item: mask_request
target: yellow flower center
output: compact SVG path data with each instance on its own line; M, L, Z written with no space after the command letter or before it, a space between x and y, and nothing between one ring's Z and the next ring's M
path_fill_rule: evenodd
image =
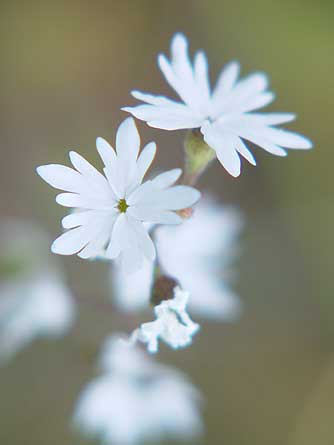
M118 207L117 205L118 210L122 213L125 213L128 207L129 207L128 204L127 204L125 199L120 199L118 203Z

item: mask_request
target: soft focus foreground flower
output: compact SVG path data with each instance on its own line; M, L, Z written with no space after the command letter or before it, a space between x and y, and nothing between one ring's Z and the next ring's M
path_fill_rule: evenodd
M104 373L85 387L81 394L75 409L74 421L79 428L88 435L98 437L102 445L133 445L149 441L156 443L167 437L171 439L183 439L192 438L200 434L202 430L202 422L199 410L200 397L198 392L191 384L184 375L171 368L157 364L146 354L136 346L113 336L108 339L106 345L103 349L101 359Z
M206 143L215 150L217 158L232 176L239 176L241 167L239 154L255 166L256 161L244 142L246 140L259 146L268 152L280 156L287 156L285 148L298 149L308 149L312 147L311 141L304 137L292 132L275 128L273 126L289 122L295 119L295 115L290 113L252 113L272 102L274 98L273 92L267 91L268 83L267 76L263 73L254 73L243 79L238 81L240 67L237 62L231 62L223 69L218 78L215 88L211 91L210 87L207 58L203 51L198 51L195 55L193 65L188 54L188 42L184 35L178 33L172 38L170 62L162 53L158 58L158 65L168 83L180 97L183 103L166 98L137 91L132 91L132 96L146 103L133 107L126 107L122 109L147 122L150 126L167 130L187 129L200 128Z
M52 251L59 254L68 255L77 253L81 258L90 258L102 255L110 259L120 258L124 271L133 272L141 267L144 258L152 262L155 257L155 248L143 224L144 221L162 224L178 224L183 220L175 211L192 205L200 198L200 193L193 188L181 185L172 186L182 173L179 168L160 174L153 179L142 183L143 178L155 155L156 147L154 143L147 144L139 155L140 138L133 119L128 117L119 127L116 138L116 151L102 138L97 139L97 149L104 164L104 176L76 152L70 151L70 159L75 170L65 166L52 164L38 167L37 172L50 185L66 192L57 196L56 201L61 205L79 210L64 217L62 221L63 227L69 230L54 241Z
M74 318L75 308L71 293L66 286L58 269L46 256L41 253L48 242L44 234L34 226L26 223L14 221L6 222L1 221L0 244L1 248L0 259L1 278L0 291L0 362L8 361L20 350L38 337L58 337L64 335L71 326Z
M235 208L219 206L214 200L203 197L196 207L193 215L178 226L161 226L155 230L155 240L160 263L164 272L178 280L182 288L187 289L191 295L188 304L189 312L197 316L216 319L233 320L240 314L241 306L238 296L229 288L230 274L233 279L232 263L239 250L238 239L243 223L241 215ZM120 273L119 268L111 268L110 277L114 298L120 309L127 311L139 310L148 307L153 278L153 265L145 261L141 269L132 275L130 279L125 279Z
M158 350L158 340L162 340L171 347L175 349L186 347L192 343L192 337L196 334L199 329L199 325L193 322L190 318L186 310L189 297L189 293L175 286L174 293L174 298L162 301L159 305L155 306L154 310L156 317L155 321L142 324L138 330L134 332L134 337L140 341L147 344L149 353L156 353Z

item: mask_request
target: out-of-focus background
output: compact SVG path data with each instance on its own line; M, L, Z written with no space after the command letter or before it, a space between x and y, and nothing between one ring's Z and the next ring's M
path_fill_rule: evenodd
M314 141L315 150L307 152L291 152L287 158L278 158L254 148L258 163L256 169L245 164L240 179L232 179L216 162L200 183L200 187L217 195L222 203L238 204L246 217L235 289L245 305L241 321L234 323L204 323L192 347L181 352L163 350L159 358L184 370L206 396L205 421L207 430L203 443L211 445L332 445L334 441L334 294L333 290L334 214L332 175L334 156L333 144L334 64L334 2L327 0L227 0L49 1L3 0L0 7L1 86L0 107L1 160L0 218L14 217L36 221L55 237L60 231L59 221L65 210L53 203L54 192L39 179L33 170L38 165L53 162L68 164L67 149L77 149L96 165L100 165L95 149L95 138L99 135L113 142L118 124L125 116L119 107L135 103L128 94L134 88L173 95L156 67L156 53L167 50L174 31L184 31L190 40L191 49L203 48L207 51L213 80L223 64L232 59L240 60L245 74L259 69L269 73L277 99L268 110L297 112L298 120L289 127L308 136ZM97 352L104 337L112 331L126 330L125 319L101 308L108 300L108 270L106 264L81 260L75 257L61 257L71 288L80 302L78 319L73 330L60 341L38 340L0 370L0 443L15 445L63 445L85 443L71 428L70 419L79 390L94 376ZM139 123L143 141L154 139L158 144L156 166L165 169L181 166L183 133L154 130Z

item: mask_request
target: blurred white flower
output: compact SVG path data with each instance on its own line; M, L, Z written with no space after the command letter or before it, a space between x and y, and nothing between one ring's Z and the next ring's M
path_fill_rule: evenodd
M65 334L71 326L75 315L75 308L71 293L65 284L59 270L42 251L47 241L45 235L34 226L23 222L11 221L1 223L0 236L0 244L1 248L0 259L1 278L0 287L0 362L6 362L20 350L29 344L37 337L57 338Z
M186 347L192 343L192 337L196 334L199 329L199 325L193 322L190 318L186 310L189 297L189 292L183 290L178 287L174 287L174 298L162 301L160 304L154 307L154 311L157 319L153 322L143 323L137 331L133 335L140 341L147 344L148 351L151 353L156 353L159 347L158 343L159 339L163 341L174 349Z
M287 153L284 148L299 149L308 149L312 147L311 141L305 137L289 131L273 128L274 125L286 123L295 119L295 115L290 113L249 113L267 105L273 101L274 93L267 91L268 83L267 76L261 72L252 74L242 80L238 80L240 67L238 62L231 62L223 69L218 78L215 88L211 92L206 54L202 51L198 51L195 55L193 65L188 54L188 43L185 35L177 33L173 38L171 44L171 58L170 62L162 53L158 58L158 65L168 83L180 97L183 103L166 98L137 91L132 91L132 96L146 103L133 107L125 107L124 110L145 121L152 127L170 130L200 128L206 143L216 151L217 158L232 176L239 176L241 166L239 154L255 166L256 162L243 140L250 141L272 154L285 157Z
M200 193L192 187L180 185L172 186L182 173L179 168L161 174L153 179L142 183L143 178L155 155L156 147L154 143L147 144L139 155L140 138L133 119L128 117L119 127L116 138L116 154L112 147L102 138L97 139L97 149L105 166L104 170L105 176L98 172L95 168L76 152L70 151L70 159L75 170L65 166L52 164L38 167L37 172L49 185L67 192L59 194L56 199L59 204L81 210L65 216L62 221L63 227L69 230L54 241L52 251L59 254L68 255L77 253L81 258L91 258L101 255L111 259L120 258L124 271L130 273L139 269L145 257L149 262L155 259L155 248L142 222L152 222L162 224L177 224L183 221L175 211L192 205L200 198Z
M148 441L156 443L165 438L176 439L184 439L193 438L202 433L202 421L199 409L200 396L198 392L184 375L171 368L158 364L136 346L112 336L107 341L102 351L101 360L104 373L85 387L80 396L75 409L74 419L75 425L88 435L99 438L102 445L133 445Z
M239 316L241 309L241 304L239 298L229 287L232 263L239 249L237 242L243 223L240 213L235 208L219 206L213 199L203 198L197 205L193 215L178 226L160 227L156 228L155 233L156 247L163 272L177 279L182 288L186 289L191 293L188 305L189 311L199 317L205 317L214 319L233 320ZM116 303L121 310L130 311L139 310L148 307L153 278L153 265L145 261L142 268L129 279L124 279L118 268L110 268L110 279Z
M126 278L119 267L111 266L109 274L110 284L113 301L120 310L125 311L132 312L145 309L149 306L150 297L152 285L153 285L154 263L144 260L141 268Z

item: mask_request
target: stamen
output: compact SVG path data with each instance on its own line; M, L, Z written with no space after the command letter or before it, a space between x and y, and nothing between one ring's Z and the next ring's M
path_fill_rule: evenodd
M125 213L128 207L129 207L128 204L127 204L125 199L120 199L118 203L118 207L117 205L118 210L122 213Z

